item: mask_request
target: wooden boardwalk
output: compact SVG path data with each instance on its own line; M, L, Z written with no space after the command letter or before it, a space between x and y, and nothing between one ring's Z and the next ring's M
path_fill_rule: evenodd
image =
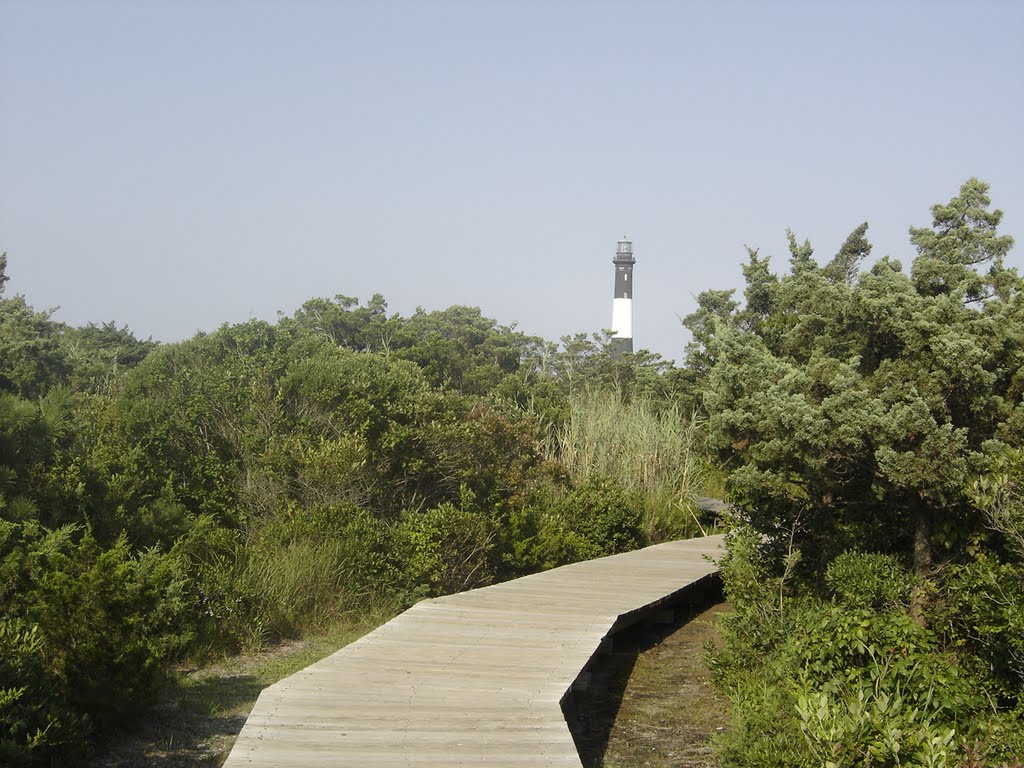
M225 764L226 768L305 766L490 766L581 766L580 760L560 706L563 698L608 635L680 595L689 586L716 573L718 567L707 559L720 554L722 536L665 543L633 552L567 566L500 584L420 603L354 643L263 690Z

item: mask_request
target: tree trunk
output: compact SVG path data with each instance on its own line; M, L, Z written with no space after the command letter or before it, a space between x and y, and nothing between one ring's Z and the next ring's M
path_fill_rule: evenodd
M927 602L926 581L931 574L933 560L930 538L930 530L927 507L920 498L914 506L913 517L914 532L913 545L913 570L914 582L912 588L910 600L910 613L915 622L923 628L926 624L924 610Z

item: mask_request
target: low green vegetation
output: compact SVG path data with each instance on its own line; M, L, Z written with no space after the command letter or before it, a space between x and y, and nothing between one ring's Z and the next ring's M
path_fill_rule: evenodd
M726 645L712 656L717 681L732 703L732 728L717 743L725 766L1018 766L1024 758L1024 341L1024 282L1004 261L1013 240L996 232L1002 213L988 210L987 186L972 178L949 204L933 206L933 227L910 229L917 255L908 273L889 257L860 272L870 247L862 224L824 267L813 260L811 246L791 236L790 270L780 278L769 272L767 259L750 251L743 308L726 292L702 293L700 310L687 320L695 335L690 364L702 377L710 447L729 468L728 486L735 505L723 571L732 613L722 626Z
M675 369L647 353L613 360L600 338L574 337L558 347L498 325L470 307L391 316L379 295L363 305L348 297L312 300L274 324L252 320L172 345L141 341L116 324L69 328L6 292L0 294L0 698L0 765L72 764L98 749L109 735L130 725L166 682L172 665L216 660L285 639L319 635L400 610L421 598L474 587L573 561L617 552L695 529L686 501L698 491L693 428L682 418L692 397ZM684 470L661 464L658 506L648 502L649 487L632 482L630 465L579 459L586 437L571 432L579 412L612 414L620 437L653 424L666 433L657 447L689 462ZM7 257L0 257L0 287L7 289Z

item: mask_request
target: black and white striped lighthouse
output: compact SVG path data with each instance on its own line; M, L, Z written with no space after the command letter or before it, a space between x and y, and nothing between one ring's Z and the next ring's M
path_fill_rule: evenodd
M615 267L615 275L611 330L612 330L611 349L614 355L633 352L632 309L633 283L633 266L635 262L631 241L624 238L618 242L616 254L613 263Z

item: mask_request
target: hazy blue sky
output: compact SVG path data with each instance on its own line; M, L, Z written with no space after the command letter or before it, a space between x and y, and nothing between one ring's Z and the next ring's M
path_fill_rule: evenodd
M503 2L420 2L0 0L0 250L8 252L11 289L70 324L116 320L144 336L171 341L252 317L271 320L314 296L384 294L395 312L476 304L488 315L548 338L610 326L615 242L627 233L636 251L634 318L636 344L677 359L687 338L676 317L691 312L701 289L739 286L745 244L759 247L785 268L785 228L811 239L821 260L831 257L850 230L866 219L876 254L911 260L907 228L930 223L929 205L949 200L970 175L989 181L994 205L1006 211L1002 229L1020 240L1010 259L1021 266L1024 241L1024 2Z

